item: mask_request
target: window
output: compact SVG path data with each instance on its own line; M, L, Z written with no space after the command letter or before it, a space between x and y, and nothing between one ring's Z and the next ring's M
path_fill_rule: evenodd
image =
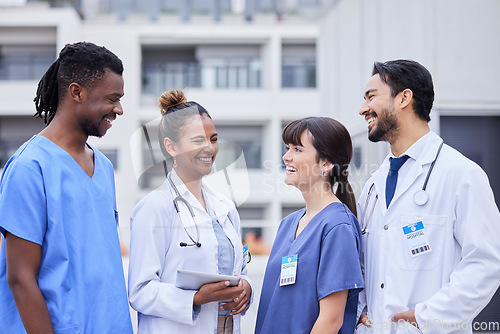
M112 164L115 171L118 169L118 150L116 149L99 149L99 151L105 155L110 161Z
M299 88L316 87L316 49L314 44L304 44L302 45L283 45L282 50L282 88Z
M43 46L45 45L31 46L0 45L0 80L39 80L56 58L56 49L55 45Z
M255 255L268 254L270 249L264 242L263 237L265 221L264 222L266 206L242 206L237 209L242 223L242 240L243 244L248 244L250 253Z
M8 160L25 141L29 140L34 135L42 130L45 126L45 125L42 119L34 118L30 116L0 116L0 168L3 168Z
M355 146L353 150L353 163L355 167L359 169L361 167L362 163L362 148L359 146Z
M224 160L223 164L228 165L236 161L236 168L248 168L252 169L261 168L262 164L262 143L263 127L259 125L252 126L226 125L217 125L216 128L219 135L219 153L216 162L217 164ZM244 159L240 159L241 152L243 153Z
M165 91L173 89L183 89L190 87L209 89L227 89L256 88L261 87L261 74L260 45L237 45L225 46L215 45L181 46L172 45L164 46L148 46L143 46L142 55L143 62L142 67L142 93L158 96Z
M196 57L200 62L202 69L202 87L207 89L220 88L257 88L261 86L260 78L261 74L260 45L233 45L229 46L223 45L202 45L197 47L196 52Z
M172 46L164 47L148 47L143 47L142 54L143 60L142 89L143 93L159 96L165 91L176 89L184 89L188 87L201 87L201 78L199 65L195 58L195 47L189 47Z
M292 213L297 211L305 207L303 206L305 205L300 205L292 206L288 205L282 207L282 218L284 218Z

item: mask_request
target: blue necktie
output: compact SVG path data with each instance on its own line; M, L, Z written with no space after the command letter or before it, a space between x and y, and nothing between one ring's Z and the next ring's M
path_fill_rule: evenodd
M409 156L405 155L405 156L398 158L391 158L389 172L386 181L386 203L387 207L388 207L394 195L396 187L398 175L399 170L409 157Z

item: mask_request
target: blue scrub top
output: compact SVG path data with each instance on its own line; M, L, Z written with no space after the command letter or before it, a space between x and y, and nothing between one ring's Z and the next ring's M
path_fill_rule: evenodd
M353 333L355 328L358 297L358 293L363 287L363 280L360 263L361 255L361 232L356 218L343 203L331 203L311 220L295 240L296 230L300 219L305 213L305 208L293 213L282 220L276 236L267 266L260 300L255 333L278 333L297 334L310 333L319 314L319 300L337 291L349 290L343 325L339 333ZM298 264L295 284L283 286L279 285L281 271L282 257L298 254Z
M117 217L113 168L108 159L94 148L94 174L90 178L69 154L44 136L35 136L17 150L5 166L0 183L0 230L3 239L5 231L42 246L42 256L37 281L48 307L55 333L132 333L131 323L117 231ZM9 334L26 333L6 280L6 264L5 243L2 239L0 258L0 331L7 329Z

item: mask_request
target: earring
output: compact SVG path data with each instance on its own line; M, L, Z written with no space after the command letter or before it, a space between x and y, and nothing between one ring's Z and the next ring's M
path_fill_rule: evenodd
M326 175L326 174L323 170L321 173L322 177L325 177Z
M175 158L174 156L174 161L173 168L175 169L177 166L176 156Z

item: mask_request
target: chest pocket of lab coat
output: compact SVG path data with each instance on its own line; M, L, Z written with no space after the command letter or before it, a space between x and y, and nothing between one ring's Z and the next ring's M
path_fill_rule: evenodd
M400 252L396 252L396 262L401 269L410 271L431 270L435 269L441 262L443 254L443 245L445 244L446 228L446 216L428 215L424 216L420 215L402 214L400 218L397 244ZM422 221L424 226L424 232L431 247L431 251L417 256L412 256L412 255L402 227Z

